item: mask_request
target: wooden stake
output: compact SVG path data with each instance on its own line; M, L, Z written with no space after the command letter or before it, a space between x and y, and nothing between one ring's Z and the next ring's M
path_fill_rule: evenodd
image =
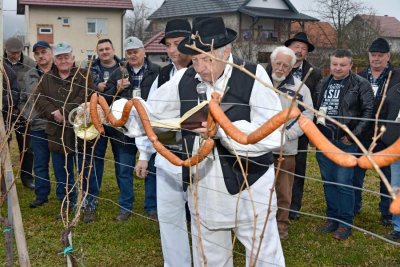
M11 159L8 146L6 143L3 148L0 152L0 167L4 169L4 174L6 189L10 191L8 191L8 211L9 223L14 226L13 229L16 241L19 260L20 266L25 267L31 267L30 262L24 230L23 226L22 219L16 187L14 181ZM5 140L5 130L3 118L2 114L0 112L0 140Z

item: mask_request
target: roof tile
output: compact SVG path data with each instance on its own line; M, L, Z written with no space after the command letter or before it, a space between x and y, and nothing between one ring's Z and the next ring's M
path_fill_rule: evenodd
M360 15L361 18L367 22L372 20L373 21L379 25L379 34L383 37L400 37L400 21L395 18L396 17L384 16L364 15Z
M166 49L165 45L159 43L164 36L164 32L159 32L147 41L144 45L144 46L146 53L166 53Z

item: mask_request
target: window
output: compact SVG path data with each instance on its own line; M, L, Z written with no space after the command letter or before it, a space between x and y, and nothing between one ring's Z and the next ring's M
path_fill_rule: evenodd
M87 19L87 33L90 34L96 34L98 33L107 34L107 19Z
M38 29L38 33L41 34L52 34L53 32L53 31L52 27L39 27Z
M96 54L94 50L86 50L86 55L88 60L92 60L92 59L94 60L96 56Z
M62 26L70 26L70 18L68 17L63 17L61 18L62 24Z

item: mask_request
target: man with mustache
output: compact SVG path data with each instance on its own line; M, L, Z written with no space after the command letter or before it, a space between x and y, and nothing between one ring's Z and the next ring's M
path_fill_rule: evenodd
M295 159L296 157L299 137L303 136L304 133L298 124L297 120L292 120L287 123L285 131L285 137L286 141L283 147L283 155L279 173L275 187L277 195L278 207L277 216L277 220L279 235L282 240L288 238L288 229L290 224L289 217L289 210L292 197L292 191L294 176L293 174L297 163ZM301 81L293 76L292 69L296 61L296 55L291 49L283 46L275 48L271 55L271 64L267 67L267 71L275 87L284 93L293 97L301 85ZM296 98L313 108L313 105L310 91L306 85L303 85ZM279 95L283 110L291 105L291 101L282 95ZM305 116L311 119L313 118L313 112L296 104ZM274 153L275 163L277 169L279 162L279 151Z
M305 85L309 88L313 101L315 107L315 97L314 97L317 84L322 78L320 69L310 64L306 59L308 53L314 51L315 47L308 39L307 33L302 32L298 32L290 39L285 42L285 46L286 46L293 50L296 56L296 61L291 72L294 77L300 80L303 80L310 68L314 68L309 77L305 82ZM292 192L292 197L289 216L291 220L298 220L301 215L297 212L301 209L304 186L304 177L306 173L306 168L308 144L309 143L308 138L303 134L298 141L298 145L296 159L295 175Z

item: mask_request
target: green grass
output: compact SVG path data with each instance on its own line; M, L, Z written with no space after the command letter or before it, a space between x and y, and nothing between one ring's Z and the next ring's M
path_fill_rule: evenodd
M117 223L114 219L120 209L116 204L118 192L118 188L115 180L113 164L109 161L106 166L98 212L98 221L90 224L79 223L73 231L73 246L81 266L162 266L163 262L159 234L158 224L144 217L143 203L144 181L136 179L135 184L136 199L134 208L135 214L125 223ZM335 240L329 235L319 234L316 230L324 221L320 218L303 215L300 220L293 223L290 228L289 238L282 243L287 266L400 266L400 248L356 230L348 241L340 242ZM59 206L55 196L53 183L50 202L39 209L29 209L29 202L34 199L34 193L22 187L21 183L17 180L17 185L25 232L32 266L65 266L66 260L61 253L63 249L60 239L63 228L61 222L55 221L55 216L59 210ZM363 211L355 220L355 225L384 236L392 230L379 225L378 196L364 193ZM317 215L324 216L325 204L321 182L307 179L305 187L303 211ZM319 171L314 154L310 152L308 160L308 176L319 179ZM379 187L379 181L374 173L368 173L365 187L377 191ZM0 266L5 266L4 238L1 234L0 241ZM235 266L244 266L244 257L235 253ZM4 205L0 210L2 216L6 216L8 206ZM243 248L239 243L234 249L240 253L244 252ZM18 257L15 251L15 264L18 265ZM17 163L17 157L14 151L13 160ZM106 158L112 159L110 152Z

